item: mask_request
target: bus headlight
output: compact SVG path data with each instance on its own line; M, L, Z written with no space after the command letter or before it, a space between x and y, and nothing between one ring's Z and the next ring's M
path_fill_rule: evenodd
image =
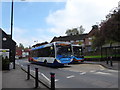
M73 57L72 59L69 60L72 61L73 61Z
M59 63L61 63L61 61L59 60L56 61Z

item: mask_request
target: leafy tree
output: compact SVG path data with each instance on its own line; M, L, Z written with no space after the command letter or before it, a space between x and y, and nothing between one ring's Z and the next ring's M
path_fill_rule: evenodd
M77 28L73 28L71 31L72 31L72 35L78 35L79 33L78 29Z
M79 34L83 34L85 30L82 25L79 27Z
M72 35L72 31L73 30L70 29L66 30L65 34L67 34L67 36Z
M22 43L19 43L19 47L23 49L24 49L24 47Z
M120 10L116 11L118 10L114 11L112 14L108 14L106 18L106 20L105 20L102 22L101 22L99 30L98 30L94 33L97 33L95 35L95 39L93 41L93 45L94 47L98 47L105 44L105 43L109 43L112 44L114 42L120 42Z
M120 42L120 30L119 32L120 28L120 10L117 12L113 12L115 13L111 14L111 17L105 22L104 22L100 28L101 31L105 37L106 41L112 42L110 41Z
M86 30L82 27L82 24L79 28L79 31L78 28L75 28L66 30L65 34L67 34L67 36L72 35L84 34L82 33Z

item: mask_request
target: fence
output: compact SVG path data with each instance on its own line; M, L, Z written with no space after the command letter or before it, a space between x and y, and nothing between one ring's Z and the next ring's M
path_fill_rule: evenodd
M28 67L26 69L22 67L22 71L23 69L27 74L27 80L31 79L29 78L31 77L35 79L35 88L38 88L39 86L39 82L45 86L47 88L51 90L55 90L55 73L50 73L51 80L49 81L50 80L45 80L46 76L45 78L45 75L39 72L38 68L35 68L35 71L31 70L30 69L30 65L28 65Z
M92 59L90 58L94 59L92 58L97 59L103 60L109 58L107 57L112 57L112 59L117 60L120 58L120 46L116 46L112 47L102 47L95 50L84 52L85 58L87 58Z

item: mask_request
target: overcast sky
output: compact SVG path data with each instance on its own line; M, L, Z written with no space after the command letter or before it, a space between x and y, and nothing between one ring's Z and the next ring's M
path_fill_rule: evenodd
M19 2L15 2L19 0L15 0L14 5L14 25L13 38L19 45L19 43L23 43L24 46L31 46L36 43L34 41L42 42L49 41L47 42L51 41L54 36L64 36L67 29L70 29L78 27L81 25L85 28L85 33L87 33L91 30L91 26L97 24L101 22L101 20L105 20L105 17L113 8L118 6L118 1L120 0L27 0L25 1L23 0ZM0 26L6 33L10 34L10 22L11 2L7 2L11 0L7 0L4 2L5 0L2 0L2 2L0 5L2 8L2 25Z

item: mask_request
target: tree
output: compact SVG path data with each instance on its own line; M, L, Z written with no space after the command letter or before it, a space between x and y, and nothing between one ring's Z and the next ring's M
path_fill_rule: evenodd
M104 22L101 22L99 30L96 31L95 34L96 32L95 39L93 41L93 45L94 47L98 47L105 44L105 43L109 43L112 44L114 42L120 42L120 10L116 11L118 10L114 11L112 14L108 14L107 16L105 21L104 19Z
M78 35L79 33L77 29L78 28L73 28L71 31L72 35Z
M79 27L79 34L83 34L85 30L82 25Z
M69 30L66 30L65 34L67 34L67 36L72 35L72 33L71 29L67 29Z
M24 49L24 47L22 43L19 43L19 47L23 49Z
M29 46L28 48L31 49L33 47Z
M67 34L67 36L74 35L83 34L85 30L82 25L78 28L75 28L66 30L65 34Z
M110 15L109 19L105 20L107 21L103 23L102 24L100 28L101 31L105 37L106 41L109 42L107 41L112 42L110 41L120 42L120 10L117 11L119 12L114 11L112 15L111 13L111 17Z

